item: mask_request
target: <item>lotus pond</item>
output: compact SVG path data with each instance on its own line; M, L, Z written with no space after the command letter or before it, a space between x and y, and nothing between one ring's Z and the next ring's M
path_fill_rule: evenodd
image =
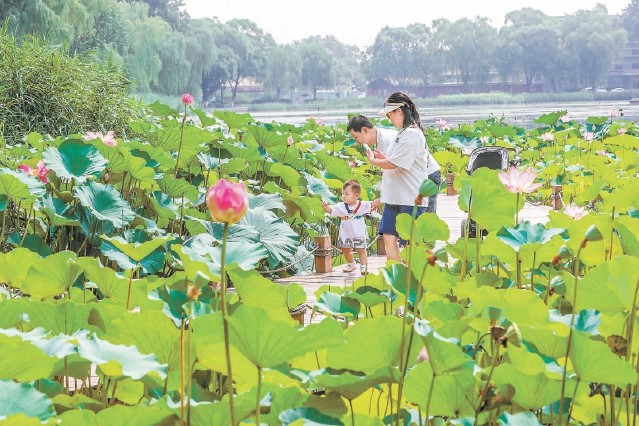
M335 222L323 216L322 200L335 201L344 180L357 178L366 190L362 198L376 198L380 172L371 168L343 125L327 126L311 117L302 125L257 122L248 114L176 110L155 103L147 120L131 123L132 134L26 135L22 144L2 145L0 176L0 308L0 418L4 424L31 425L189 424L346 425L637 425L639 342L637 307L639 299L639 128L612 115L575 122L563 110L536 118L537 128L528 131L493 117L450 128L442 122L426 130L427 142L446 171L455 174L460 206L487 234L483 239L466 236L450 243L448 226L434 214L399 217L400 234L413 242L401 252L406 264L390 263L377 275L368 275L343 288L320 288L315 307L328 317L319 323L300 327L289 311L306 301L301 286L274 284L277 275L294 274L310 263L313 237L335 230ZM495 171L480 169L468 177L464 172L470 149L488 145L504 146L537 174L534 191L508 191ZM248 212L234 225L213 222L204 202L208 188L222 178L245 183L250 195ZM551 213L545 226L516 219L525 201L550 204L553 185L562 185L563 210Z

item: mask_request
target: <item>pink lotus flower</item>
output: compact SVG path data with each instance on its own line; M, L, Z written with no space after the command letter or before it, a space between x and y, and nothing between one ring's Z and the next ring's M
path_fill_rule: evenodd
M423 362L428 362L429 360L429 355L426 347L424 346L421 350L418 356L418 361Z
M617 133L620 135L626 134L627 133L627 129L624 127L622 127L618 129Z
M23 173L38 177L43 183L47 182L46 176L50 169L46 168L43 160L40 160L37 164L35 170L26 164L22 164L18 166L18 170L22 171Z
M182 96L181 100L184 105L191 105L194 101L194 96L188 93L184 93Z
M550 132L546 132L541 135L541 140L546 142L550 142L554 140L554 135Z
M509 172L500 171L498 175L501 182L505 185L506 189L512 193L529 193L533 192L543 185L540 183L535 184L534 181L538 174L531 168L526 169L522 171L518 171L514 166L507 171Z
M490 140L488 136L481 136L480 138L480 142L484 145L489 143L489 139Z
M617 109L611 108L608 110L608 114L611 119L617 118L619 115L619 110Z
M117 146L117 141L114 135L114 131L108 131L106 135L99 131L95 132L87 131L83 137L84 141L89 141L97 139L101 139L104 144L110 146Z
M567 114L566 114L558 119L564 123L570 122L571 120L569 115Z
M310 117L309 115L309 119L314 120L317 125L320 126L324 126L325 124L325 120L320 118L316 118L316 117L311 115Z
M237 223L245 214L248 208L248 195L244 182L234 183L221 178L217 183L209 188L206 198L206 204L214 221L230 224Z
M356 163L354 161L350 161L348 162L349 166L350 167L352 168L356 166Z
M607 154L605 150L599 150L598 152L597 150L597 155L604 156L608 155Z
M288 146L290 146L294 144L294 138L292 136L288 136L287 141Z
M579 207L579 206L573 203L570 204L565 206L564 213L576 220L578 220L588 214L588 212L583 207Z
M437 120L436 123L439 129L445 131L449 130L448 122L445 120L440 118L440 119Z
M588 142L592 142L595 136L593 132L585 132L583 135L584 140Z

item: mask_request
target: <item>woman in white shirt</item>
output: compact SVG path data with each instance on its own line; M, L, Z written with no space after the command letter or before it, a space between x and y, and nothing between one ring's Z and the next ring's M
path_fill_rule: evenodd
M412 214L414 203L422 182L429 177L429 171L435 181L439 167L429 153L427 149L420 116L414 103L406 94L398 92L389 96L379 114L387 116L394 126L399 129L396 138L382 149L367 150L367 156L371 164L380 167L383 171L381 186L381 202L385 204L379 231L383 236L388 259L400 261L399 250L400 241L396 228L396 218L401 213ZM427 211L427 207L420 205L417 209L417 216ZM434 212L435 206L430 204Z

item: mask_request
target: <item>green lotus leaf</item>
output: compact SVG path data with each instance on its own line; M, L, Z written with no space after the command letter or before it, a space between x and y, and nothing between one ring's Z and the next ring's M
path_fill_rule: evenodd
M509 412L505 412L501 415L499 417L500 424L506 426L541 426L541 424L537 418L535 414L529 411L525 411L514 414L510 414Z
M155 133L156 138L151 141L153 146L159 147L166 152L175 151L180 150L180 167L185 167L189 160L199 152L202 130L187 123L181 128L175 125L176 121L170 122L165 122L167 125L164 126Z
M269 210L278 210L286 211L286 208L283 202L281 194L259 194L257 195L249 195L249 208L252 209L259 207Z
M636 256L625 256L616 257L588 271L582 280L578 283L577 306L581 309L596 309L608 315L613 315L621 311L630 312L636 302L635 297L637 285L639 266L639 260Z
M0 253L0 282L6 283L10 286L18 288L22 288L23 282L26 276L30 266L38 262L41 258L39 255L26 248L17 248L7 253Z
M74 355L77 353L77 344L75 343L78 338L84 338L89 334L89 330L79 330L69 335L59 334L50 338L26 336L24 340L29 340L32 344L36 346L43 352L49 356L61 360ZM56 370L58 370L60 363L58 362ZM33 331L39 330L43 330L41 327Z
M473 362L469 356L462 352L458 339L452 338L445 338L439 335L432 326L428 325L426 321L420 320L416 320L414 326L415 332L421 337L429 358L429 363L435 376L439 376L443 375L456 373L472 366Z
M193 341L198 364L206 368L226 375L227 369L223 331L222 312L218 311L211 314L194 318L191 323L194 331L193 336ZM234 381L252 386L256 385L257 375L257 369L252 361L248 359L237 349L231 345L230 350L230 355L232 363ZM253 408L255 405L255 401L253 401Z
M209 281L219 282L221 269L219 264L214 262L210 257L199 254L196 250L184 246L173 244L170 249L179 257L186 275L190 280L194 281L198 275L206 276Z
M397 383L399 380L399 372L389 367L386 367L369 374L365 374L359 371L345 370L336 370L329 368L318 370L310 373L309 376L312 383L316 384L316 387L323 388L336 392L343 397L352 401L367 390L379 384L386 383Z
M321 411L311 407L302 407L298 408L290 409L284 411L278 416L283 426L290 426L299 424L322 426L344 426L344 423L338 419L322 413ZM299 420L303 421L300 423Z
M187 313L185 311L185 306L189 301L186 288L180 289L173 289L166 285L161 285L153 290L148 294L149 299L163 301L163 313L172 320L177 327L179 327L182 320L188 317ZM199 289L199 293L198 300L204 302L209 302L214 296L213 290L210 286L206 285Z
M497 385L502 385L511 384L515 389L515 394L512 400L522 407L527 410L535 411L560 399L561 393L561 379L550 379L544 371L536 374L530 374L524 365L524 370L518 369L514 366L509 364L501 364L495 369L493 377Z
M93 306L82 303L77 303L73 301L65 300L58 304L46 303L31 303L28 308L29 323L32 328L41 327L55 335L58 334L70 335L79 330L88 328L89 324L88 320Z
M22 173L18 174L8 169L0 169L0 194L11 200L18 202L24 201L27 202L31 202L35 201L36 197L45 193L43 184L32 177Z
M572 335L572 348L570 352L570 360L578 379L584 382L609 383L623 388L629 384L635 384L637 381L637 374L631 363L626 362L613 353L605 343L591 339L588 334L577 331Z
M16 298L3 300L0 296L0 303L2 303L2 309L0 309L0 328L7 329L17 326L25 319L23 315L27 308L28 304L26 298Z
M247 143L255 142L260 147L266 149L270 148L270 147L286 145L287 141L285 136L276 132L270 130L263 126L257 125L250 125L246 127L247 133L245 137L248 139Z
M78 340L78 353L85 359L97 365L104 375L112 377L130 377L137 380L151 373L155 374L162 378L166 377L167 365L159 363L154 355L143 355L136 346L117 345L101 339L94 335L92 335L87 338Z
M398 292L406 296L410 304L414 306L416 302L418 290L420 286L420 284L409 269L405 265L395 263L382 269L382 273L387 284L393 287ZM408 295L407 292L407 280L408 282Z
M158 147L154 147L146 143L135 140L137 141L127 142L127 146L130 150L131 155L142 158L146 161L146 166L158 170L173 170L175 166L175 160L170 154Z
M174 198L185 197L192 202L196 200L200 195L200 193L196 186L191 184L182 178L176 178L165 176L157 182L162 193Z
M615 232L619 233L621 245L623 249L623 253L632 256L639 257L639 220L636 219L629 216L623 216L617 218L614 223Z
M315 155L315 157L319 162L324 169L333 176L337 178L342 181L347 181L352 178L352 170L347 161L341 158L334 156L322 151L318 151Z
M534 224L528 221L517 225L513 228L503 227L497 232L496 236L502 241L510 246L517 252L524 246L530 245L532 250L536 251L544 244L551 240L556 235L561 235L565 233L567 229L557 228L546 229L544 225L540 223Z
M261 421L265 424L280 424L278 418L280 413L288 409L297 408L303 406L310 396L306 391L298 386L289 386L278 383L265 383L266 381L262 384L262 389L272 395L271 408L269 414L261 414Z
M468 308L468 314L480 314L487 306L497 306L503 309L503 316L514 323L526 324L533 326L545 327L548 323L548 311L546 306L540 298L533 292L523 292L518 289L497 289L486 286L483 286L467 291L458 291L458 296L463 297L470 297L473 302ZM483 319L488 323L489 319Z
M560 118L566 115L568 111L564 110L563 111L559 111L552 113L548 113L544 114L539 117L534 119L534 123L545 124L550 127L555 126Z
M348 293L347 296L358 301L362 304L370 307L375 306L382 303L389 303L391 300L388 293L371 286L365 286L361 287L358 287L354 293Z
M38 299L54 296L67 292L75 282L82 272L80 267L75 263L76 257L76 253L69 251L62 251L37 261L30 266L24 279L22 287L23 291Z
M464 180L459 199L460 208L467 211L470 204L471 218L477 222L482 228L486 229L490 232L496 231L506 225L514 224L516 208L516 195L507 191L504 186L497 177L497 171L484 168L480 168L474 172L469 180ZM523 197L520 196L518 210L523 206Z
M268 264L271 269L281 263L286 264L289 260L297 251L299 237L283 219L278 217L272 212L261 207L248 210L245 216L240 220L239 224L254 227L259 233L259 241L268 251Z
M304 185L304 181L300 172L289 166L281 163L272 163L268 168L268 174L273 177L281 179L282 182L291 188L297 188Z
M131 152L126 148L120 148L120 151L126 162L126 170L132 177L145 184L155 184L155 170L152 168L147 166L147 161L143 158L131 154Z
M229 332L231 344L236 348L256 366L262 368L273 367L284 363L293 358L301 356L308 352L320 349L327 345L335 344L334 338L337 328L326 325L309 329L298 330L292 320L286 322L279 320L264 309L255 306L241 305L232 314L229 319Z
M50 194L46 194L39 198L36 207L45 213L49 219L52 226L75 226L79 225L79 220L77 213L73 212L72 206L57 198L52 197Z
M449 142L451 146L464 150L467 149L477 148L481 146L481 143L478 137L462 135L463 134L451 134L449 137Z
M5 418L15 414L22 414L28 417L34 417L44 422L56 415L55 410L51 401L46 395L36 390L34 386L26 383L18 383L11 381L0 380L0 418Z
M357 318L361 308L360 304L356 299L349 296L345 296L327 291L321 295L313 306L313 310L322 312L326 315L335 316L342 316L348 318Z
M447 224L434 213L424 213L416 219L414 230L413 240L419 243L434 243L437 241L447 241L450 237L450 229ZM399 214L397 220L397 231L402 239L410 240L410 232L412 221L412 216L408 214Z
M321 200L313 197L301 197L297 195L284 195L284 201L287 208L287 218L292 218L298 213L305 222L310 223L319 223L323 221L325 216L325 212L323 209Z
M129 279L116 273L113 269L103 266L98 258L88 257L80 257L76 262L83 270L87 280L96 284L104 299L113 301L121 306L125 306L128 296L128 291Z
M128 163L123 152L129 150L120 146L112 146L106 145L100 141L94 140L87 143L95 147L98 151L107 161L107 171L111 174L120 174L126 172L128 168Z
M70 139L65 141L56 148L50 147L43 153L43 157L46 167L54 171L58 177L65 179L73 179L81 184L87 181L88 178L96 177L104 170L107 165L107 161L94 146L79 140Z
M135 215L128 202L124 200L119 192L112 186L91 181L74 189L74 193L82 205L91 211L91 212L98 220L107 221L117 228L123 228L133 220Z
M248 147L242 144L233 145L229 144L224 144L224 146L229 153L230 153L232 158L241 158L247 161L255 164L259 162L260 163L265 160L260 151L257 147L253 146Z
M163 426L173 425L178 423L178 416L167 409L158 405L137 405L133 406L115 405L114 406L106 408L96 413L95 417L97 421L97 425L115 425L150 426L154 425Z
M0 356L3 361L0 365L0 380L32 381L49 377L53 371L56 360L46 354L40 349L31 343L16 336L12 337L0 334Z
M179 388L179 377L172 377L171 372L180 370L180 331L171 320L164 313L157 311L130 314L119 317L110 323L104 338L113 344L124 345L134 345L143 354L154 354L160 364L166 364L169 375L170 388Z
M261 260L269 256L269 252L263 243L254 243L234 241L228 241L226 249L226 265L237 264L241 269L250 270L254 269ZM219 245L210 249L211 257L216 260L218 264L221 264L221 247Z
M421 362L407 373L405 384L405 391L407 400L420 406L421 410L425 410L429 393L433 385L433 390L429 410L431 416L457 417L466 416L472 416L474 412L472 406L468 400L468 396L474 385L473 371L470 365L451 375L434 376L431 364L427 362Z
M226 163L220 165L219 169L222 174L228 175L232 175L240 172L246 169L247 164L245 159L237 158L232 158Z
M384 368L393 367L399 365L399 358L402 333L402 319L392 316L384 316L357 322L344 332L345 345L329 350L327 355L328 363L332 368L360 371L370 374ZM409 332L407 328L405 338L407 338Z
M202 403L191 407L191 425L210 425L213 423L217 425L230 425L232 424L228 398L226 394L221 401L212 403ZM235 396L234 401L235 415L238 420L245 419L254 414L256 406L256 398L257 396L255 391L250 391ZM262 400L259 404L264 407L265 403L270 403L270 399L266 401Z
M248 305L259 306L269 310L273 309L286 313L283 308L287 307L281 285L275 283L265 278L257 271L253 269L249 270L245 270L241 268L228 268L228 275L233 283L241 302Z
M137 263L141 263L141 261L147 257L154 251L171 239L171 237L157 237L147 241L141 242L134 241L129 242L120 237L108 237L103 235L100 237L117 248L117 249Z
M310 195L319 195L323 201L333 202L337 202L337 199L330 190L328 186L324 181L313 176L307 173L303 173L307 183L306 187Z
M178 206L174 203L172 198L165 194L160 191L155 191L149 194L149 199L151 203L152 207L158 218L171 219L175 219L178 214Z

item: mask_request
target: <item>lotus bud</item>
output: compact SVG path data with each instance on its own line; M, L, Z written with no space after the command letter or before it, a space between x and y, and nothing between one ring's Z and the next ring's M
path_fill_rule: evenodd
M206 204L214 221L230 224L237 223L245 214L248 208L248 194L243 182L235 183L228 181L224 179L220 179L215 185L211 186L207 193L206 200Z
M190 105L192 104L194 100L194 96L188 93L184 93L182 96L182 103L185 105Z
M200 293L200 291L198 287L194 285L191 284L187 286L187 298L192 301L197 301L199 297Z
M516 347L520 347L521 345L522 339L521 334L516 324L512 323L508 328L505 335L504 346L506 342L510 343L516 346Z
M428 362L429 360L429 355L426 347L424 346L421 350L418 356L418 361L423 362Z

